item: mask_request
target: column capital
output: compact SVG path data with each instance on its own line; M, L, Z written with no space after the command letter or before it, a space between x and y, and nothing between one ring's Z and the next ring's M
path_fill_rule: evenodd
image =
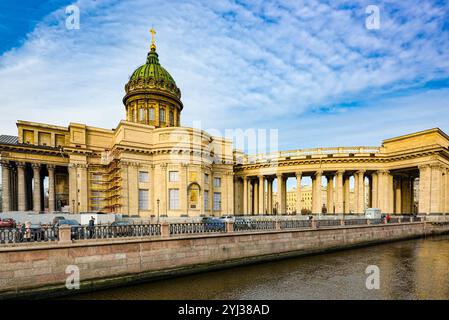
M390 172L390 171L385 169L384 169L377 170L377 173L380 174L389 174Z
M48 170L54 170L56 167L56 165L52 164L48 164L46 165Z
M26 165L26 163L24 162L16 162L16 166L19 168L24 168Z
M295 176L298 177L302 177L302 173L303 175L302 171L297 171L296 173L295 171Z
M1 166L5 168L9 168L10 166L10 164L8 160L1 160L0 162Z
M362 174L366 173L366 170L365 169L361 169L355 172L358 174Z
M276 173L276 177L278 178L282 178L283 177L283 173Z
M32 163L31 165L33 169L38 170L36 169L40 169L41 165L40 163Z
M421 170L430 168L430 164L420 164L419 166L418 164L418 169Z
M314 176L322 175L323 174L323 170L316 170L314 174Z
M339 169L341 170L337 170L336 173L338 175L343 175L345 172L345 170Z

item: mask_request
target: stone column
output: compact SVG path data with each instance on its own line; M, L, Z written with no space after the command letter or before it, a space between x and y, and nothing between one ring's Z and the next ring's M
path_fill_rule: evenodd
M254 182L254 186L253 190L254 198L253 204L254 208L254 214L259 214L259 196L258 198L259 192L259 184L257 178Z
M423 214L429 214L430 212L430 176L431 170L430 165L426 164L427 165L423 165L419 166L420 175L419 178L419 204L418 213Z
M9 161L1 161L2 171L2 210L3 212L7 212L11 210L10 195L10 168Z
M285 187L284 183L284 179L282 174L278 174L276 175L277 179L277 183L278 187L277 195L278 203L279 203L278 210L277 214L281 214L286 212L285 208L284 197L284 187Z
M26 211L26 194L25 167L25 163L19 162L17 163L18 175L18 210L24 212L22 211Z
M397 177L394 182L394 198L395 202L394 203L394 212L397 214L401 214L402 212L402 181L401 177Z
M301 183L302 177L302 172L296 172L296 180L297 184L296 191L296 212L297 214L301 214L302 206L302 187Z
M373 172L371 178L372 176L372 187L371 192L372 202L371 206L374 208L379 208L378 197L378 174L377 172Z
M243 177L243 214L246 215L248 214L248 180L249 180L247 176Z
M393 184L394 179L393 175L388 172L387 173L386 175L387 179L387 188L386 192L387 196L386 195L387 203L387 212L392 213L394 210L394 182Z
M357 185L358 189L356 195L357 193L357 213L360 214L364 213L365 205L365 185L364 176L365 170L359 170L357 173L357 181L358 181Z
M336 213L341 215L344 211L344 201L343 182L343 177L344 171L340 170L338 170L336 176Z
M447 167L446 169L446 173L445 178L446 176L445 195L446 193L445 200L445 213L448 214L449 212L449 170ZM413 184L413 179L412 181L412 186ZM413 190L412 193L413 195Z
M327 213L334 213L334 176L332 175L328 175L326 176L327 182Z
M40 212L41 210L41 198L40 169L40 164L34 163L32 164L33 172L33 180L34 184L33 197L33 211L36 212Z
M78 190L77 179L77 171L76 164L69 164L68 170L69 176L69 200L70 212L73 213L78 213L78 193L77 188Z
M430 213L442 213L442 192L442 187L443 171L442 173L443 167L439 164L432 164L431 167L431 174L430 185L431 185L430 192Z
M265 176L261 175L259 177L259 213L261 214L265 214L265 197L264 190L265 188L264 177Z
M56 203L55 198L55 166L53 165L47 165L48 172L49 176L48 185L49 190L48 207L48 212L51 213L55 212L55 207Z
M322 201L321 196L321 192L322 184L321 186L322 171L320 170L315 172L312 182L313 188L312 193L313 191L312 200L312 213L321 213L321 203Z
M350 214L350 176L344 176L344 213Z
M253 192L253 183L252 179L249 179L248 184L248 192L249 190L248 198L248 213L250 214L254 214L253 207L254 209L253 202L254 197Z
M88 173L87 175L88 165L86 164L80 164L78 167L78 173L79 175L78 180L79 198L78 196L79 206L79 212L85 212L89 211L88 194ZM129 190L130 205L131 207L131 212L138 212L138 210L133 210L134 206L133 207L134 201L132 201L131 197L135 197L137 200L137 195L130 193L135 190ZM128 189L130 187L128 184ZM137 177L137 174L134 175ZM129 184L129 180L128 183Z
M271 177L267 179L267 204L268 214L272 214L273 212L273 180Z

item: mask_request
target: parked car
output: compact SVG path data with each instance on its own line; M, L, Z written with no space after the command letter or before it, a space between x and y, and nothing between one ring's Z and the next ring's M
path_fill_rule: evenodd
M225 227L225 222L222 220L218 218L212 217L203 217L202 220L203 225L204 223L205 231L224 231Z
M14 219L10 218L6 218L4 219L0 219L0 228L16 228L16 223Z
M71 226L71 235L72 239L77 239L84 238L84 229L78 221L70 219L64 219L59 221L59 226L67 225Z
M253 225L250 219L246 219L242 217L236 217L234 222L235 224L243 227L244 225L245 229L252 229L253 227Z
M33 241L44 241L45 239L45 230L42 226L41 224L32 224L29 226L30 234L30 239Z
M235 220L234 216L228 215L224 215L219 218L219 219L224 222L233 221Z

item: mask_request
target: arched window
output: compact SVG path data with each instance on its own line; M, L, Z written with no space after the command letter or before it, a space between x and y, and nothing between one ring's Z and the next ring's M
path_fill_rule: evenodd
M174 114L173 110L170 110L169 115L169 119L171 127L172 126L174 126Z
M159 122L161 123L165 123L165 109L161 108L159 110Z

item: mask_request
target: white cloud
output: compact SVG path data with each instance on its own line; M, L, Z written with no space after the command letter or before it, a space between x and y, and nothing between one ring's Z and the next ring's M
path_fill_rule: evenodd
M329 3L306 1L250 1L246 6L230 1L158 1L94 1L80 0L81 30L65 30L65 8L53 13L40 23L21 46L0 56L1 133L16 134L15 121L19 119L66 125L71 121L108 128L113 127L124 117L123 87L132 71L145 61L149 43L148 29L153 25L157 31L157 45L161 63L172 74L181 90L185 108L182 115L182 125L191 125L194 120L202 120L203 127L223 128L268 126L280 129L280 136L290 148L298 137L314 136L308 142L326 146L335 143L358 144L363 137L370 141L384 134L415 130L423 120L419 106L438 103L438 110L444 111L447 90L440 91L442 100L432 101L432 94L420 96L420 104L403 104L396 100L382 101L391 104L395 114L384 111L389 117L377 121L378 127L363 126L376 134L355 134L364 116L371 120L379 116L379 108L374 104L355 110L328 115L310 116L309 110L356 100L365 95L376 98L376 93L383 94L438 78L449 77L449 40L442 26L448 17L448 4L442 4L437 8L430 0L415 4L387 1L381 3L381 30L371 31L364 29L366 2L333 1ZM431 113L426 115L426 126L449 126L443 118ZM400 124L390 130L385 127L385 120ZM297 142L298 147L308 145L301 140ZM354 115L361 115L354 127ZM336 128L333 123L339 123L344 128ZM403 121L404 114L408 114L408 121Z

